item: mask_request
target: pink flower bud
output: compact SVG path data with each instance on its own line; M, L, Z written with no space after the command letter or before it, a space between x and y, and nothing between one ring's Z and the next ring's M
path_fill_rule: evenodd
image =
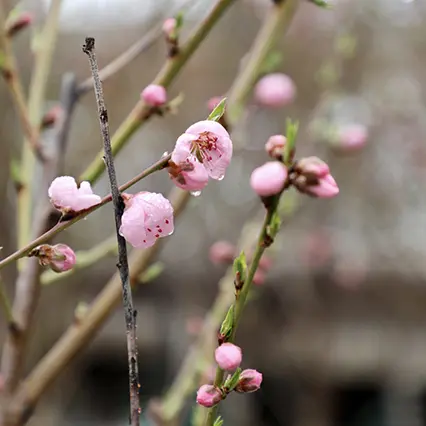
M340 192L336 182L330 173L328 165L317 157L308 157L302 159L297 162L294 168L296 175L297 176L291 179L291 183L301 192L313 196L321 198L330 198L335 196Z
M167 39L171 40L176 38L176 34L177 22L175 18L169 18L164 21L162 29L164 34L166 35Z
M221 369L228 371L233 371L238 368L241 363L242 359L242 353L241 348L231 343L224 343L218 347L215 352L215 358L216 362Z
M236 247L231 243L227 241L217 241L210 247L209 254L209 258L212 263L217 265L220 264L231 264L236 254Z
M166 89L162 86L153 84L149 84L141 93L141 97L146 104L153 107L157 107L161 106L165 104L167 100L167 94Z
M287 169L280 161L273 161L272 162L268 162L254 170L251 175L250 182L251 187L258 195L263 197L278 194L284 187L287 177Z
M221 101L224 98L222 97L216 96L209 99L207 104L209 112L212 112L217 106Z
M253 277L253 284L260 286L264 284L266 280L266 273L262 270L261 269L257 269Z
M174 229L173 208L171 204L162 194L146 192L141 192L134 195L123 194L126 206L122 218L122 223L120 229L120 233L134 248L145 248L153 246L157 239L173 234Z
M197 392L196 402L200 405L208 408L214 406L220 402L223 398L220 390L214 386L205 384L201 386Z
M341 150L345 152L357 151L365 146L367 142L368 134L366 126L354 124L343 127L338 131L338 135L334 144L334 147Z
M180 188L191 192L195 195L199 195L199 192L207 185L209 177L208 173L204 166L195 158L197 157L191 155L182 163L178 165L172 162L169 162L169 169L168 167L169 174L176 186Z
M74 251L68 246L64 244L57 244L53 246L46 244L37 247L31 251L29 255L30 257L34 256L38 258L41 265L45 266L49 266L53 271L58 273L66 271L72 269L76 262L76 257Z
M242 371L239 381L235 389L237 392L244 393L248 393L257 391L260 387L263 379L263 377L261 373L253 369L247 369Z
M78 189L74 178L69 176L60 176L62 177L55 178L48 190L48 194L51 202L55 208L65 213L72 211L76 212L87 209L101 202L101 197L93 193L89 182L83 181Z
M282 135L274 135L269 138L265 145L265 149L269 156L276 159L281 160L284 152L284 148L287 141L286 137Z
M33 22L33 15L28 12L24 12L17 14L12 14L10 19L8 19L5 25L5 32L8 37L12 37L28 26Z
M296 93L296 88L291 78L284 74L280 73L274 73L265 76L258 81L254 90L256 100L260 105L273 108L278 108L287 105L293 101Z
M205 120L196 123L192 125L177 139L175 147L172 153L171 160L176 164L181 164L185 162L193 156L204 166L209 176L213 179L222 180L225 174L226 169L230 163L233 149L232 142L228 133L222 125L215 121Z
M62 106L58 104L58 105L53 106L51 109L46 112L42 119L41 126L43 129L54 125L58 119L62 116L63 112L63 110Z

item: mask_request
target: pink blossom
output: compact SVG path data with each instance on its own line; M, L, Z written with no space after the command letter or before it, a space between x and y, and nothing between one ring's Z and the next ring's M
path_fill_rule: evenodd
M175 18L169 18L165 20L162 27L163 32L166 36L168 39L172 39L175 37L175 33L177 26L177 22Z
M307 193L314 196L321 198L331 198L339 194L339 189L337 184L335 180L330 173L324 177L319 179L319 183L316 185L312 185L308 187Z
M227 241L216 241L210 248L209 253L209 257L210 261L214 264L228 264L232 263L237 251L235 245Z
M281 160L283 155L285 145L286 145L287 140L285 136L281 135L272 135L268 140L265 145L265 149L269 156L276 159Z
M266 273L261 269L257 269L253 277L253 284L260 286L264 284L266 280Z
M258 81L254 90L256 100L260 104L267 107L278 108L287 105L293 101L296 93L296 88L291 78L284 74L280 73L274 73L265 76Z
M218 347L215 352L215 358L216 362L221 369L228 371L233 371L238 368L241 363L242 359L242 353L241 348L231 343L224 343Z
M134 195L124 194L126 207L122 217L122 223L120 229L120 233L134 248L145 248L153 246L157 239L173 234L174 229L173 208L171 204L162 194L146 192L140 192Z
M228 133L222 125L214 121L206 120L191 125L177 140L171 159L176 164L180 164L184 162L193 155L205 168L212 179L220 180L224 177L226 169L230 163L233 149L232 142Z
M330 169L326 163L317 157L306 157L297 162L294 168L297 177L291 179L292 184L301 192L313 196L321 198L330 198L336 196L339 192L338 185L330 173Z
M76 257L74 251L68 246L64 244L57 244L52 246L47 244L45 244L37 247L30 252L29 256L34 256L38 258L41 265L45 266L49 266L53 271L58 273L67 271L73 268L76 262Z
M368 134L367 128L365 126L357 124L345 126L338 130L338 135L336 139L335 147L347 152L359 150L365 146L367 142Z
M214 406L219 403L223 399L222 394L220 390L214 386L205 384L201 386L197 392L196 402L200 405L208 408Z
M182 189L196 193L202 190L207 185L209 177L208 173L204 166L199 162L195 156L190 155L186 160L178 165L171 162L169 164L169 174L176 186Z
M248 393L257 391L260 387L263 379L263 375L259 372L253 369L247 369L243 370L240 376L239 381L235 389L237 392L244 393Z
M271 161L273 162L268 162L254 170L251 175L250 182L251 187L258 195L263 197L277 194L282 191L288 175L286 167L280 161Z
M51 184L48 190L48 194L51 202L54 206L56 208L64 213L72 211L76 212L87 209L101 202L101 197L93 193L89 182L83 181L78 189L75 179L69 176L62 176L56 178Z
M150 84L141 92L141 97L146 104L153 107L157 107L161 106L165 104L167 100L167 94L166 89L162 86L154 84Z

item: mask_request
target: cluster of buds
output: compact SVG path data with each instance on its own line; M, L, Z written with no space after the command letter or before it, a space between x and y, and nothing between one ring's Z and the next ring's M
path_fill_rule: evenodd
M340 192L337 184L330 172L329 166L323 161L316 157L308 157L295 161L291 166L287 167L283 162L283 158L287 140L284 135L275 135L270 137L265 146L265 150L275 161L268 162L254 170L251 176L250 183L253 190L262 198L269 197L279 194L286 188L291 185L295 187L299 192L315 197L324 198L331 198L335 196Z
M196 399L198 404L205 407L212 407L218 404L221 400L225 399L227 395L233 391L240 393L248 393L256 391L260 388L263 378L261 373L253 369L241 370L239 367L242 361L242 352L239 347L231 343L224 343L215 350L215 360L219 367L226 372L230 373L222 386L218 386L207 384L202 385L198 390Z

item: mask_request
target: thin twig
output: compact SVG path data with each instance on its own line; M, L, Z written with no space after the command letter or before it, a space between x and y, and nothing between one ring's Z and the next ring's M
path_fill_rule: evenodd
M28 114L30 123L34 128L38 129L41 121L43 106L56 40L61 4L61 0L52 0L50 8L44 26L40 35L34 51L35 61L34 69L31 80L28 102ZM22 247L30 240L32 217L32 191L34 184L34 174L36 163L36 159L34 154L28 141L24 141L22 153L20 182L21 186L18 196L18 247Z
M195 29L179 50L179 54L167 60L167 61L154 79L154 83L167 88L177 76L181 70L214 26L230 6L236 2L236 0L218 0L215 5L207 16ZM144 124L152 114L152 110L150 106L146 105L144 101L140 100L135 106L111 138L112 151L114 156L122 149L130 138L142 124ZM103 158L103 154L101 151L92 162L80 176L80 180L86 180L92 182L96 181L102 174L104 169Z
M81 211L75 216L65 221L60 222L56 225L44 233L22 248L16 251L1 261L0 262L0 270L18 259L24 257L33 249L39 245L45 243L53 237L77 222L83 219L87 216L112 200L111 193L110 195L105 196L100 203L86 210ZM119 187L119 191L122 192L153 173L166 167L172 155L169 154L147 168L127 182ZM47 189L45 193L47 194Z
M11 405L16 419L21 419L25 413L34 409L35 405L42 395L58 376L70 363L75 356L90 342L112 313L119 303L122 294L120 277L117 272L106 285L91 305L89 309L78 324L72 324L60 339L40 361L24 381L18 390L16 397ZM165 240L160 238L154 246L145 250L136 250L132 252L129 259L130 271L130 281L133 286L139 283L139 277L145 271ZM189 193L176 188L167 197L173 205L175 219L180 215L191 197Z
M126 328L128 359L129 377L130 409L130 419L129 423L133 426L139 426L140 409L139 394L138 359L136 325L136 320L137 312L133 307L132 292L129 279L129 271L126 241L120 233L120 229L124 210L124 201L119 191L117 181L111 145L109 130L108 115L103 95L102 84L100 80L98 66L95 51L95 38L86 37L83 47L83 52L88 55L89 60L94 83L94 88L105 155L104 156L110 184L115 219L118 250L118 262L117 267L120 274L122 285L122 294Z
M22 83L17 66L16 61L11 42L5 31L5 26L6 20L4 7L0 0L0 51L2 54L2 63L0 69L0 74L2 74L9 90L20 120L23 131L36 157L41 161L45 160L39 141L39 134L37 126L32 126L30 119Z

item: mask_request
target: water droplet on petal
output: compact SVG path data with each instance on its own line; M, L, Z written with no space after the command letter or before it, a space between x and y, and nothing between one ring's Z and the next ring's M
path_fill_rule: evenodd
M222 175L218 177L217 180L220 181L224 179L225 175Z
M200 196L201 192L202 191L192 191L190 192L192 196L196 197Z

